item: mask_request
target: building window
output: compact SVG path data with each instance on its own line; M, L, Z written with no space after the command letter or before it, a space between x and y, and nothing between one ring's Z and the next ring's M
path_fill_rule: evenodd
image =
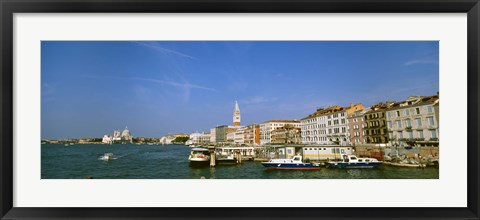
M402 128L402 125L400 120L397 121L397 126L398 128Z
M416 108L416 114L420 114L420 108Z
M422 125L422 123L421 118L416 118L415 120L418 127L421 127Z
M397 117L400 117L400 111L396 111Z
M436 131L434 130L430 130L431 134L431 138L437 138Z
M402 132L398 132L398 138L403 139L403 133Z
M434 125L434 121L433 117L427 117L427 119L429 123L430 126L433 126Z
M433 107L432 106L428 106L427 109L428 109L428 113L432 113L433 111Z
M420 138L424 138L424 136L423 131L418 131L418 137Z
M406 119L405 122L407 127L411 127L411 123L410 119Z
M408 138L413 139L413 133L414 132L410 131L406 133L408 133Z
M389 132L389 138L392 139L394 138L393 132Z
M406 116L409 116L409 110L407 109L404 110Z

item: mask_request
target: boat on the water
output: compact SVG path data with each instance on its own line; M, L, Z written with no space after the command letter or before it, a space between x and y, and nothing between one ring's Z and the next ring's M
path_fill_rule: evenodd
M113 153L106 153L98 159L101 159L99 160L109 161L114 159L114 157Z
M394 166L398 167L402 167L417 168L425 168L426 166L426 164L418 163L413 163L397 162L385 162L386 165Z
M262 162L261 164L268 170L319 170L320 168L319 164L309 163L304 163L302 160L302 156L298 155L296 155L289 159L271 159L267 162Z
M337 168L375 168L380 166L384 163L381 161L376 160L378 159L372 158L360 158L354 155L349 155L345 154L347 155L342 155L342 157L341 161L331 161L327 162L326 166L328 167Z
M235 165L237 164L237 160L233 154L228 155L216 154L215 159L217 165Z
M209 150L205 148L192 148L189 157L189 162L191 166L205 166L209 165L210 161Z

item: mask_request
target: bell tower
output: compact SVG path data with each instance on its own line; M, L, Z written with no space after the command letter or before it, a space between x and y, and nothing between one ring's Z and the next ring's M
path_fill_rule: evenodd
M238 107L238 103L239 102L235 101L235 107L233 113L233 126L240 126L241 119L239 105Z

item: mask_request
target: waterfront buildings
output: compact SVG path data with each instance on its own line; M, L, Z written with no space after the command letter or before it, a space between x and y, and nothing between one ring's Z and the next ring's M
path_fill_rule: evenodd
M327 116L323 113L325 113L324 109L317 109L316 112L300 120L301 124L301 135L303 144L320 144L324 145L328 144L326 125L327 121Z
M272 138L271 143L278 144L300 144L302 143L301 134L301 130L299 127L295 127L287 124L285 126L277 128L271 132L271 134Z
M260 143L260 128L259 124L251 124L245 127L244 136L244 143L252 145L259 145Z
M433 96L410 96L404 101L395 103L386 113L386 120L388 129L388 133L391 146L433 146L438 147L439 141L439 98L438 94Z
M357 104L351 104L346 107L342 107L336 106L331 109L326 113L327 117L327 137L330 144L334 144L343 146L350 145L350 141L348 127L348 122L347 117L357 111L360 111L366 109L361 102Z
M201 137L203 134L204 133L194 132L189 135L189 139L186 144L195 144L195 145L200 143L201 141Z
M102 139L102 143L110 144L117 143L133 143L133 137L127 126L126 127L120 134L120 130L115 130L113 136L105 135L104 135Z
M317 144L326 145L330 144L341 145L350 145L350 140L348 128L348 122L347 117L355 112L364 110L365 108L361 102L357 104L351 104L345 107L337 106L331 106L327 108L320 108L315 112L302 119L301 118L302 140L302 144Z
M244 144L245 142L245 135L246 127L239 127L234 133L233 131L234 137L234 143L239 144Z
M355 112L347 117L348 123L348 127L350 139L350 143L355 146L362 144L365 144L364 135L365 137L364 124L364 113L368 110L361 110Z
M212 144L216 143L216 128L211 128L210 131L210 143L214 143Z
M270 120L265 122L264 122L259 125L260 133L260 144L262 145L271 143L272 137L272 131L278 128L288 125L295 127L300 128L300 121L296 120Z
M201 144L210 144L211 142L210 143L211 138L211 134L207 132L205 132L199 137L200 143Z
M226 142L227 140L227 131L228 125L222 125L215 127L215 143L219 143Z
M366 143L371 144L385 144L389 142L388 132L387 131L386 116L386 111L391 108L394 102L386 102L384 103L379 103L372 106L370 108L364 115L365 127L364 126L365 134L365 139Z
M159 141L161 142L159 143L166 144L172 144L174 140L178 138L178 137L182 138L189 137L191 136L187 134L172 134L170 135L162 136Z
M239 127L234 126L222 125L221 126L217 126L215 129L215 143L225 143L230 142L228 143L233 143L235 139L235 132Z

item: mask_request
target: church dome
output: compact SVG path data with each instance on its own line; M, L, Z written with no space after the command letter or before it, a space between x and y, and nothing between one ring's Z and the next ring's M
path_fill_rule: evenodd
M121 136L124 137L131 137L131 134L129 130L128 131L128 127L126 127L125 130L124 129Z

